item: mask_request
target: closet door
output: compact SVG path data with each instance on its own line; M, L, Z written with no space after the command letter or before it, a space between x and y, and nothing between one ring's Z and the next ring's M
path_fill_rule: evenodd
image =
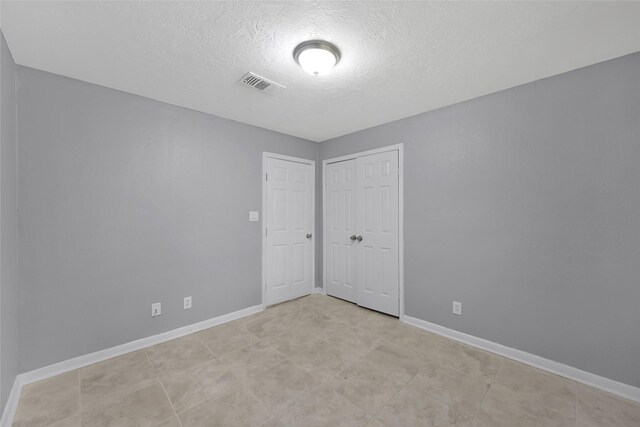
M356 159L357 227L359 232L357 240L357 301L358 305L396 316L399 316L399 224L398 151L387 152L360 157Z
M327 165L325 170L326 198L325 219L326 253L326 278L327 294L356 303L356 276L355 253L357 248L356 233L356 160L347 160Z

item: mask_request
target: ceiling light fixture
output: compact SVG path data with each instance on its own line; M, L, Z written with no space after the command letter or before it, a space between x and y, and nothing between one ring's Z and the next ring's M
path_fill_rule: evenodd
M332 43L322 40L310 40L301 43L294 49L293 54L294 59L301 67L306 72L315 76L326 73L332 69L341 60L341 54L339 49Z

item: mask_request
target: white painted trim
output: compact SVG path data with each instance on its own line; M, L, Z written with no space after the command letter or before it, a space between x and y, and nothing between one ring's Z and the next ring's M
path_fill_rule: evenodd
M403 142L398 144L392 145L364 151L355 153L332 158L323 160L323 166L327 164L334 163L342 161L354 159L358 157L366 156L376 154L387 152L395 150L402 151L403 149Z
M230 313L155 335L85 355L70 359L24 373L18 376L22 385L28 384L45 379L77 369L115 357L184 336L225 323L263 311L262 305L257 305Z
M314 294L326 295L326 290L324 288L316 287L315 287L313 291L313 295Z
M317 227L315 211L315 203L316 171L315 166L316 162L312 160L277 154L278 153L263 152L262 173L262 178L266 178L267 168L267 158L271 158L311 165L312 169L312 205L311 209L313 226L313 230L312 235L317 237ZM266 246L267 242L265 238L267 219L266 201L267 199L266 191L267 191L266 179L262 179L262 235L261 237L262 241L261 272L262 278L261 282L262 294L262 306L266 309ZM312 239L311 252L311 267L310 294L314 293L315 285L315 240Z
M398 201L399 205L399 295L399 320L404 321L405 302L404 295L404 144L401 143L356 153L328 159L322 161L322 189L323 213L322 217L323 225L323 286L325 296L326 294L326 250L327 246L326 237L326 179L326 168L328 164L354 159L364 156L392 151L398 151L398 183L399 197Z
M404 321L405 313L404 282L404 146L402 143L396 145L398 152L398 170L399 212L399 285L399 317L400 321Z
M18 404L22 389L22 383L19 374L15 380L7 401L3 412L0 421L0 426L5 427L10 427L12 424L17 410Z
M515 349L490 341L470 335L429 322L405 315L404 323L441 335L446 337L523 363L586 385L597 388L633 401L640 402L640 388L616 381L594 374L520 350Z

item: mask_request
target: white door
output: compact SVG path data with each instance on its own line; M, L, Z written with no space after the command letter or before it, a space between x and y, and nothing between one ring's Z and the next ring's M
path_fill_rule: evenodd
M308 164L267 157L266 208L266 234L265 303L269 305L310 294L312 283L312 266L313 198L314 177L312 164Z
M357 228L359 232L358 243L357 269L358 281L357 303L362 306L393 315L399 316L399 222L398 151L390 151L357 158Z
M327 165L325 169L325 195L327 204L325 208L326 243L326 288L327 294L356 303L356 278L355 253L357 249L356 236L356 160L347 160Z

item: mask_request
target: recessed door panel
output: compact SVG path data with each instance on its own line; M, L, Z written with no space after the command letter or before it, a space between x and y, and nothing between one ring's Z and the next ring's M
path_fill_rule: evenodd
M273 218L273 231L286 231L287 217L287 193L286 189L278 188L274 188L272 194Z
M272 252L273 273L272 280L272 286L275 288L280 288L286 286L287 255L287 246L281 244L279 245L274 245Z
M359 252L362 254L361 259L363 265L362 278L362 292L365 294L370 294L375 293L375 271L374 253L375 251L373 247L369 245L361 245L361 249Z
M341 283L342 279L342 272L340 268L333 268L333 266L341 266L342 250L342 246L338 243L332 243L329 250L329 262L328 275L333 285Z
M380 232L389 234L392 230L390 229L392 213L392 207L390 203L390 194L391 190L389 186L381 186L380 191L381 202L380 211L381 217Z
M308 195L306 191L295 190L293 193L294 222L294 230L299 231L307 231L308 223L307 219L308 215L307 208L307 199L306 201Z
M374 205L374 191L373 187L363 187L360 192L363 199L361 209L360 207L361 215L362 219L363 217L362 226L364 231L369 232L374 232L374 217L376 213Z
M294 243L292 246L293 258L293 283L298 284L305 281L307 279L305 274L306 270L307 258L307 245L305 241L304 243Z
M380 248L380 264L379 262L380 270L380 294L384 296L390 296L393 291L392 286L394 281L391 276L392 255L392 251L390 248L386 248L382 247L384 248Z
M354 254L355 252L355 247L350 243L343 245L344 255L344 280L343 285L351 289L355 296L355 291L354 268L353 264L355 260Z
M353 218L353 208L355 205L354 191L350 190L344 190L343 194L344 198L344 211L343 209L344 216L343 221L344 219L343 228L346 231L352 231L354 230L353 226L355 222L355 218Z

